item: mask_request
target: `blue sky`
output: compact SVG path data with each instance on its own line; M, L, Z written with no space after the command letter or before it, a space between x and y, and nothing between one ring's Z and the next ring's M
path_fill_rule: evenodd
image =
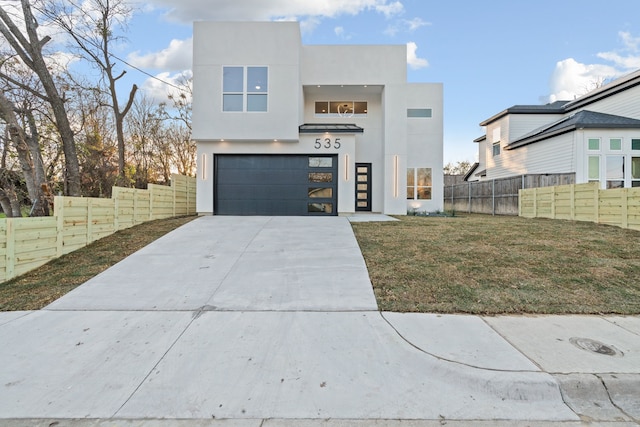
M300 20L304 44L408 44L415 53L408 65L408 80L416 82L440 82L444 84L444 162L475 161L478 147L471 141L484 133L479 122L515 104L541 104L558 99L571 99L584 93L597 82L623 75L640 68L640 0L538 0L534 1L502 0L475 1L466 0L150 0L132 17L127 35L128 41L117 53L133 64L167 81L172 81L182 74L190 75L192 21L198 20ZM132 71L127 75L153 96L167 91L167 86L140 73Z

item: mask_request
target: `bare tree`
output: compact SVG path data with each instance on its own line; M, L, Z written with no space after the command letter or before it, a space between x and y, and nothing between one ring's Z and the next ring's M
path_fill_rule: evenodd
M471 163L467 161L459 161L454 164L450 162L444 166L443 171L445 175L464 175L468 172L471 167Z
M112 110L115 122L118 145L118 172L120 176L121 184L125 184L125 152L124 119L132 106L138 86L134 84L129 92L128 99L125 105L121 110L117 89L117 83L125 75L126 69L118 73L115 69L116 65L111 50L112 45L122 40L122 36L117 35L116 30L123 30L129 17L133 10L127 0L86 0L81 6L69 0L44 0L42 11L70 35L81 56L95 64L101 72L110 100L109 106Z
M0 70L0 78L12 83L47 101L50 105L55 119L55 123L62 142L65 160L65 191L67 195L81 196L81 188L79 174L79 165L76 151L75 136L70 124L65 105L64 94L60 94L43 55L43 48L52 39L48 36L41 39L38 34L38 22L34 16L28 0L20 0L24 22L25 32L14 22L4 6L0 5L0 32L15 53L27 67L37 75L45 94L36 89L23 85L6 73Z

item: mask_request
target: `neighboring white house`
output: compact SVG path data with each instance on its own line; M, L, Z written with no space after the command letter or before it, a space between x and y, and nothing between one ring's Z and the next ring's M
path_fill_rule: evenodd
M193 85L193 138L198 146L197 210L199 214L268 215L334 215L366 211L405 215L408 210L437 211L443 208L443 93L441 83L407 83L406 50L405 45L312 46L302 45L299 24L295 22L196 22L194 26Z
M467 175L467 180L487 180L526 174L556 174L575 173L575 183L599 181L602 188L640 187L640 71L636 71L588 93L572 101L559 101L545 105L517 105L507 109L479 124L486 128L486 134L475 140L479 148L479 160L475 168Z

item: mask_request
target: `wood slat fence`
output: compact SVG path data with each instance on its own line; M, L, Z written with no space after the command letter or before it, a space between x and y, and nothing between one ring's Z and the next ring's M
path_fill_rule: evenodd
M83 247L97 240L119 231L147 221L185 215L196 215L196 178L172 174L171 186L166 186L150 184L147 190L113 187L112 199L56 196L54 202L54 215L50 217L22 218L8 218L0 219L0 283L25 273L42 265L53 259Z
M556 186L551 187L520 190L520 198L519 215L528 218L544 218L585 221L607 224L629 229L640 230L640 188L600 189L599 183L593 182L584 184Z
M571 184L575 182L575 174L570 172L565 174L531 174L484 181L468 182L444 186L444 210L450 211L499 215L518 215L519 189L545 187L554 185Z

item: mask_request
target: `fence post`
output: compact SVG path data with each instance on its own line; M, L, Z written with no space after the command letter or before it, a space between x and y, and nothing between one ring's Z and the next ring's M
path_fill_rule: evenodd
M575 184L571 184L570 187L570 219L573 220L575 219Z
M594 216L595 214L594 221L595 223L599 223L599 191L600 191L599 187L599 183L596 185L594 185L594 194L593 198L594 208Z
M621 225L623 228L628 228L628 188L624 188L622 192L621 193Z
M63 256L64 240L64 196L54 196L54 214L56 217L57 222L56 239L56 253L57 257Z
M492 179L492 215L496 216L495 215L495 179Z
M90 244L93 240L93 208L92 203L93 199L91 198L87 198L87 236L86 245Z
M552 194L551 195L551 217L552 219L556 219L556 186L552 186L551 189Z
M471 213L471 182L468 182L468 213Z
M14 223L14 219L10 218L6 218L6 253L5 280L8 280L14 277L15 267L15 242Z
M538 217L537 203L538 199L537 188L533 188L533 217L536 218Z

